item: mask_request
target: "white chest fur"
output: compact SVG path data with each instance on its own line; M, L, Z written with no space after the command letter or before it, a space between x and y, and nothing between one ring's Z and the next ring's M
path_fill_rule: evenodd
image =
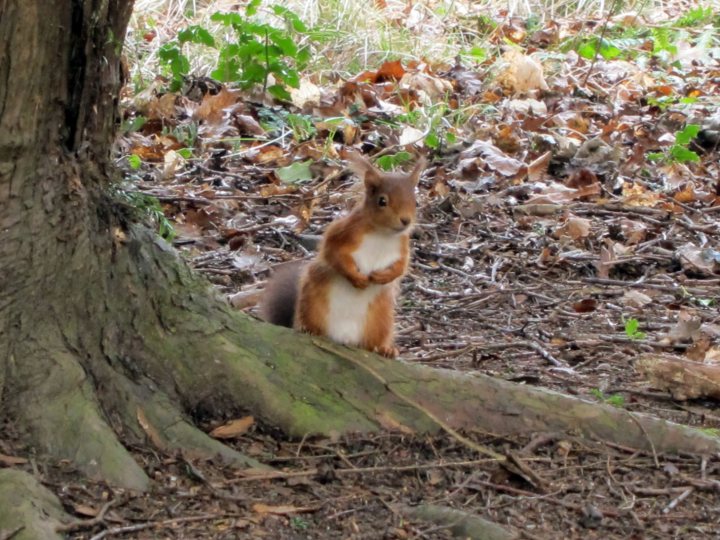
M360 345L363 338L369 306L384 287L393 287L393 284L383 285L372 284L365 289L357 289L344 278L336 277L331 284L329 294L329 310L326 325L328 336L335 341L349 345ZM353 254L354 259L359 271L363 274L367 275L373 271L385 269L400 258L402 246L402 235L371 234L365 235L361 244Z
M390 235L374 233L369 233L364 236L360 245L353 254L354 259L360 272L367 275L373 271L385 269L400 258L401 252L403 235L397 234Z

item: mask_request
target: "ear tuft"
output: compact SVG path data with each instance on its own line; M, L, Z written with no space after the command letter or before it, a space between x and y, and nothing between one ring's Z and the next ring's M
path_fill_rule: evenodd
M410 174L410 178L413 184L413 185L417 185L419 181L420 177L422 173L425 169L427 165L427 161L425 157L421 155L415 165L415 166Z
M363 180L367 189L379 187L382 180L381 176L382 174L368 159L356 152L352 151L346 151L343 157L347 160L348 166L349 169Z

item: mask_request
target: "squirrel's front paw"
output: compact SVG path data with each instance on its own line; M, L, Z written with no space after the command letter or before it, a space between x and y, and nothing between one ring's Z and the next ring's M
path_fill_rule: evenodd
M386 271L380 270L382 271L374 271L368 276L370 281L374 283L382 285L387 284L393 281L397 277L394 273L390 273Z
M370 280L365 276L361 274L357 274L359 275L348 278L354 287L360 289L365 289L370 285Z

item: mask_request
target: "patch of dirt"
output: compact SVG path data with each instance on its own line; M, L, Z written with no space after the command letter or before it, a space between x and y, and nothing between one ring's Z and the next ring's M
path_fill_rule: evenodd
M67 511L79 519L70 526L69 539L128 538L203 538L361 539L452 538L449 526L410 519L402 512L403 505L434 504L480 516L517 531L521 538L555 539L561 530L565 538L600 539L691 539L712 537L720 527L720 491L718 463L695 457L658 457L547 433L517 440L478 433L467 434L475 440L510 455L522 466L506 469L445 437L422 437L393 434L348 437L338 440L308 438L299 442L281 440L259 428L237 440L236 448L275 468L276 472L247 470L137 450L135 456L154 480L153 492L141 496L102 485L77 481L78 475L67 463L51 465L33 473L58 494ZM31 464L20 466L32 472Z

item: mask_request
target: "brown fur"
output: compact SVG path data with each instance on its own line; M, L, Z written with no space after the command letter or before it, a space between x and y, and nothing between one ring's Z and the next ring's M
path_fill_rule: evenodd
M361 156L352 154L347 156L352 169L363 178L366 190L365 199L348 215L332 223L325 232L316 258L308 264L276 275L268 286L268 300L263 302L261 312L271 314L265 319L280 325L287 321L287 305L294 305L293 326L297 329L315 335L327 335L327 318L329 311L330 283L339 276L348 280L356 289L365 289L371 284L382 285L381 289L369 305L362 338L356 345L389 357L395 357L398 351L394 346L394 311L400 278L406 273L409 260L409 237L416 210L414 190L424 165L422 158L410 174L381 172ZM367 275L361 273L353 257L354 252L359 248L365 235L378 232L401 235L399 259L386 268L374 271ZM386 204L380 205L380 197Z

